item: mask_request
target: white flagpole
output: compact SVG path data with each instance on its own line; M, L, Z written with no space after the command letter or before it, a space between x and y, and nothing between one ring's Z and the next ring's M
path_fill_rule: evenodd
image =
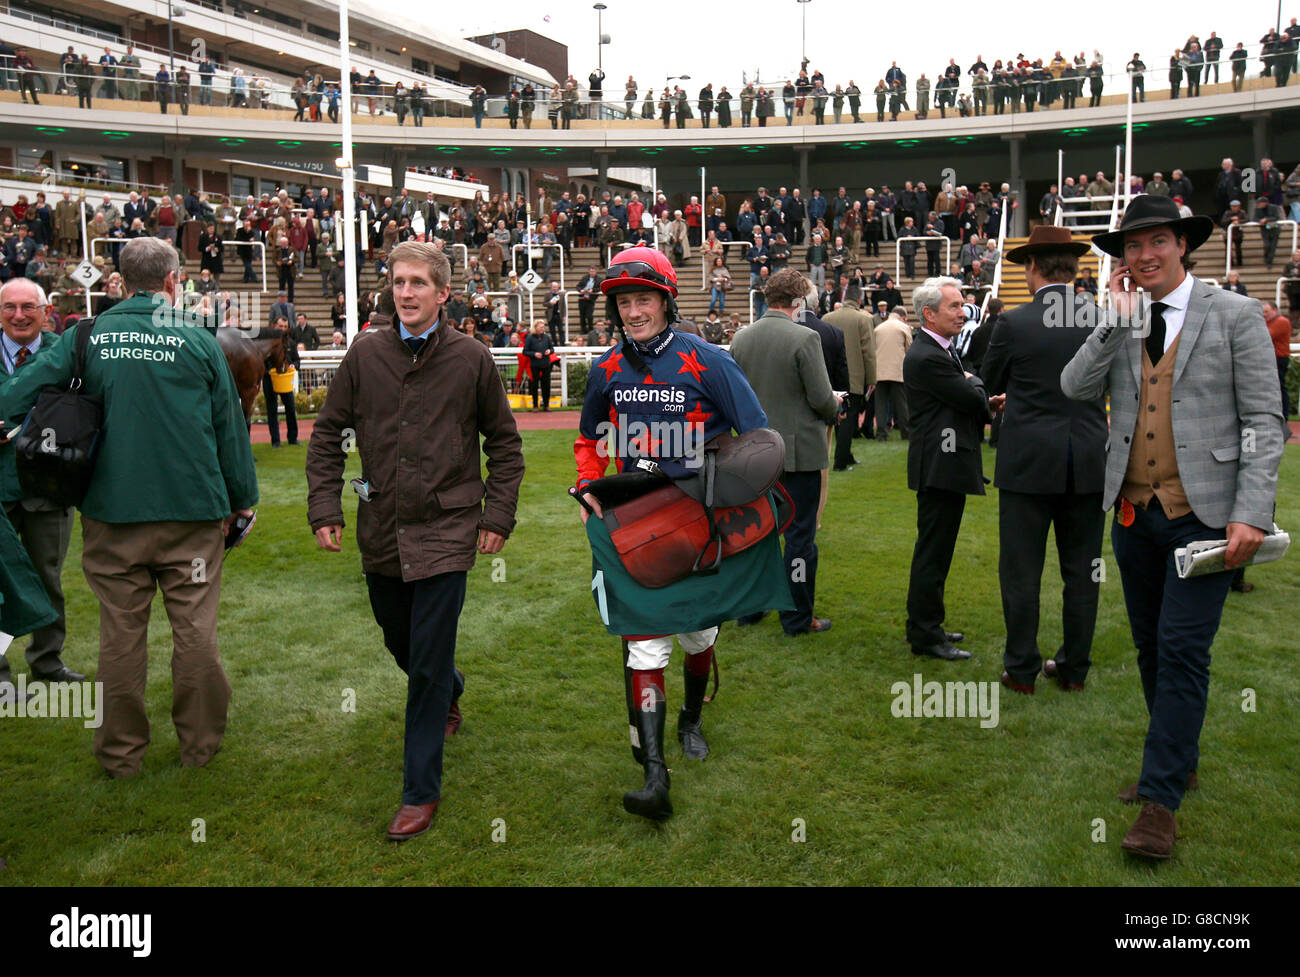
M346 342L350 348L358 332L357 310L358 300L358 289L355 169L352 124L351 73L348 0L339 0L340 71L341 141L340 157L338 163L342 172L342 245L345 261L345 320Z

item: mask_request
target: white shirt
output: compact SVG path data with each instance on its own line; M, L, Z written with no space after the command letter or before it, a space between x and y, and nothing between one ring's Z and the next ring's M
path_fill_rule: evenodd
M1163 312L1165 327L1164 351L1167 351L1177 338L1183 326L1195 278L1192 274L1187 273L1179 286L1160 300L1166 307Z

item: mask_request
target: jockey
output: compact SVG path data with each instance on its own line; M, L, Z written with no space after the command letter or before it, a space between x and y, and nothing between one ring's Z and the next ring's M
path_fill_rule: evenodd
M726 431L744 432L767 425L766 416L742 371L728 353L698 337L675 330L677 283L672 265L659 250L635 246L614 256L600 286L607 302L607 315L624 337L621 346L611 348L591 367L575 450L578 476L575 490L598 517L602 514L597 499L583 489L604 475L611 454L620 473L639 469L660 472L677 480L698 473L705 442ZM633 756L645 769L645 788L624 795L625 810L655 820L665 820L672 812L663 746L666 706L663 675L672 651L674 622L670 614L661 621L668 634L623 634L625 688ZM718 626L675 634L684 651L684 703L678 717L677 734L684 755L704 760L710 750L701 732L701 715ZM581 515L585 524L590 514L584 506ZM668 588L643 593L662 595Z

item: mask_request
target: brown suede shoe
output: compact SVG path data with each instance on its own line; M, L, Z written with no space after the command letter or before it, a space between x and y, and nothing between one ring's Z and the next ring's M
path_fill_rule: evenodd
M1139 799L1138 790L1138 784L1135 783L1124 789L1118 795L1118 799L1127 804L1137 804ZM1199 789L1199 783L1197 772L1195 770L1189 774L1185 784L1185 792Z
M1143 806L1139 816L1123 840L1121 847L1131 854L1152 859L1164 860L1170 858L1177 832L1177 826L1174 814L1167 808L1153 801L1143 799Z
M388 827L387 835L390 840L403 841L413 838L427 831L439 802L436 801L430 804L420 805L402 805Z

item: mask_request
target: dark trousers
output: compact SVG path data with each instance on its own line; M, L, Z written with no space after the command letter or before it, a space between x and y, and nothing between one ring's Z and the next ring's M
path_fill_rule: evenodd
M945 616L944 591L959 531L966 498L965 494L939 489L924 489L917 492L917 537L911 565L907 604L906 638L911 646L927 646L944 643L946 639L943 624Z
M594 328L594 314L595 300L585 300L579 299L580 329L584 333Z
M903 439L907 439L910 433L909 412L903 383L894 381L879 381L874 392L876 431L876 439L888 441L890 421L895 423Z
M814 614L815 584L818 556L815 536L821 485L821 471L785 472L779 480L793 501L795 510L793 518L784 535L784 557L788 582L795 610L778 612L785 634L794 635L809 630ZM740 619L744 623L752 623L758 620L761 614Z
M1206 709L1209 684L1210 649L1217 631L1233 573L1223 572L1185 579L1179 579L1173 560L1175 549L1192 541L1224 538L1224 530L1207 527L1192 513L1171 521L1155 499L1146 510L1135 506L1135 522L1127 527L1112 523L1112 546L1120 570L1133 639L1138 650L1138 666L1150 719L1145 743L1139 794L1175 811L1180 805L1187 775L1198 768L1198 741Z
M859 416L864 408L864 398L862 394L849 393L846 405L846 415L839 420L836 429L835 454L833 466L838 469L853 463L852 442L858 430Z
M273 389L272 380L268 372L263 378L263 392L266 403L267 422L271 443L277 446L280 442L278 416L278 407L280 403L284 404L287 441L295 445L298 441L298 431L294 393L276 394Z
M1095 628L1099 594L1099 566L1105 517L1100 493L1027 494L1003 489L999 494L1000 546L999 578L1007 637L1003 666L1015 682L1031 686L1043 663L1037 644L1040 590L1049 527L1054 530L1063 586L1062 615L1063 641L1055 655L1059 675L1071 682L1084 682L1090 665L1090 651Z
M463 693L464 681L455 668L455 648L458 619L465 601L467 572L457 571L409 582L375 573L366 573L371 608L384 636L385 645L408 678L405 724L402 803L414 805L429 804L440 799L445 727L451 703Z
M278 288L286 291L288 301L292 304L295 300L294 296L295 266L292 264L282 264L278 266Z
M530 382L531 386L532 407L536 410L540 396L542 407L549 411L549 400L551 381L551 368L539 369L535 365L533 378Z

